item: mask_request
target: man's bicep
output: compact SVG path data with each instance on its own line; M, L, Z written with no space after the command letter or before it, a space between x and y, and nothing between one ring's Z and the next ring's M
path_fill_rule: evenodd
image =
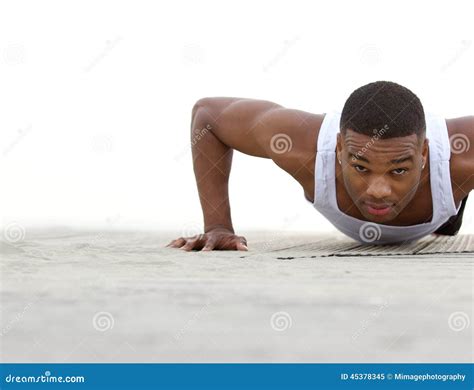
M462 118L465 130L465 134L467 135L467 143L464 147L466 150L465 160L467 175L467 181L465 191L467 193L474 189L474 116L467 116L469 117ZM456 152L455 147L456 146L453 141L451 146L451 150ZM450 140L454 141L454 139Z
M474 187L474 116L465 116L467 117L456 118L448 120L449 138L451 152L452 176L452 181L454 185L454 189L461 192L463 196L468 194Z
M200 120L200 122L208 122L212 128L213 133L226 145L243 153L257 157L270 158L265 147L265 142L260 142L259 139L266 136L262 132L272 132L272 125L263 120L270 112L281 107L280 105L269 101L239 98L235 98L227 104L221 99L229 99L227 98L208 98L202 110L198 110L196 115L201 115L204 120Z
M277 165L288 172L298 169L316 153L316 140L323 116L302 111L283 107L273 102L262 100L235 98L231 101L223 101L230 98L205 98L203 110L198 111L202 118L200 126L210 123L213 132L224 144L243 153L254 156L272 159Z
M308 147L308 139L311 143L315 131L318 127L314 126L314 119L317 115L305 113L301 111L282 107L274 103L266 101L245 99L232 103L219 117L217 121L217 131L221 139L226 141L229 146L246 154L272 159L277 165L281 165Z

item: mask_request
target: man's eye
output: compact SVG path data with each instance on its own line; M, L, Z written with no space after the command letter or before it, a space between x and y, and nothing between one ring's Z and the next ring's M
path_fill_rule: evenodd
M398 168L392 171L393 172L397 175L401 175L405 174L408 170L404 168Z
M359 165L353 165L353 167L354 167L356 171L361 172L365 172L368 170L364 167Z

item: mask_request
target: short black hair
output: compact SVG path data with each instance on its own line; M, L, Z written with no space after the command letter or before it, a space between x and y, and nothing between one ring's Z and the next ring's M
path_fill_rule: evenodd
M416 134L420 140L424 138L426 130L426 124L424 110L420 100L411 90L396 83L388 81L377 81L363 86L355 90L348 98L341 113L340 126L341 133L345 135L347 129L370 136L379 133L380 138L388 138L401 137Z

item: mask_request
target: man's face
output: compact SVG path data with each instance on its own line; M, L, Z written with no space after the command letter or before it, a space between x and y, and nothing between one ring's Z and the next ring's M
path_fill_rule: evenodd
M370 137L347 128L346 135L338 134L337 143L337 158L341 160L343 180L346 189L356 206L367 220L379 223L384 223L394 219L408 204L413 198L418 188L422 171L422 165L426 164L428 145L428 139L419 140L416 134L408 136L386 139Z

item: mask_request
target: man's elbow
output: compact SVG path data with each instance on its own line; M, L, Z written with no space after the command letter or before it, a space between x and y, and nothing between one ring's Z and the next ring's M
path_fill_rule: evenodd
M205 98L200 98L200 99L196 101L192 109L192 118L194 118L198 110L198 109L202 108L209 107L211 103L213 98L207 97L203 97Z
M233 104L238 102L242 100L249 100L244 98L234 97L205 97L200 99L194 104L192 112L193 118L198 112L205 112L207 117L213 118L217 118L231 108Z

